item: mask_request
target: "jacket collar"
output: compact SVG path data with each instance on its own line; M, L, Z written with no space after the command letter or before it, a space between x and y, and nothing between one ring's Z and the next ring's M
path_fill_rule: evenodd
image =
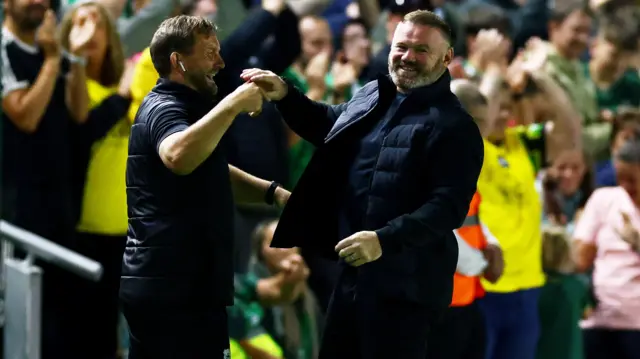
M163 78L159 78L153 90L155 92L161 94L169 95L174 97L185 105L190 109L198 113L201 112L208 112L215 104L215 98L213 95L209 96L201 93L183 84Z

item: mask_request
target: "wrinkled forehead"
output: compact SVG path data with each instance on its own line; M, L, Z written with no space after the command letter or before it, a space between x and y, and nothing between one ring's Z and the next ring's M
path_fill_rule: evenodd
M215 34L209 34L205 35L201 34L197 34L195 48L207 51L220 51L220 44L218 39Z
M449 47L447 40L443 34L442 31L434 27L426 25L421 25L408 22L401 22L397 27L393 39L393 44L401 43L401 44L412 47L416 46L421 46L431 48L436 48Z

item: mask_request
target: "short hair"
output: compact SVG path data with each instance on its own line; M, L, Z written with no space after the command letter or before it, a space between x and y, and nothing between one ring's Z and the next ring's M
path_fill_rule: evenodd
M622 106L617 109L614 120L612 125L611 140L613 142L618 133L623 130L630 129L633 131L633 137L640 140L640 109L632 107L622 107Z
M465 27L465 34L475 36L482 30L495 29L503 35L510 37L513 31L511 20L505 10L497 6L485 3L479 3L470 5L465 15L464 23Z
M621 162L637 165L640 164L640 140L636 139L630 139L623 144L618 150L615 155L616 159Z
M167 77L171 72L171 67L170 56L172 52L177 52L183 54L191 54L196 41L197 35L203 35L207 36L216 35L217 31L216 25L204 17L184 15L181 15L164 20L160 25L153 37L150 46L150 53L153 64L160 77Z
M370 36L370 28L366 22L361 18L356 18L352 19L349 19L343 27L342 32L338 38L337 36L336 44L336 48L338 49L342 49L344 45L344 38L347 27L351 26L352 25L360 26L364 28L366 36Z
M488 100L484 94L480 90L478 85L468 80L460 79L451 81L451 89L453 93L457 96L462 105L465 110L470 111L470 109L476 106L488 104Z
M637 51L639 47L640 27L637 20L640 19L640 9L636 6L627 6L618 9L611 13L603 14L600 18L600 23L599 34L603 39L612 44L619 50L633 52Z
M549 21L560 23L564 21L568 16L577 11L580 11L590 16L594 15L593 14L590 8L587 0L556 0L551 2L552 4L549 13Z
M404 16L403 21L404 22L410 23L418 25L428 26L437 28L443 35L448 43L451 43L452 39L452 32L450 26L446 22L446 21L436 14L430 11L426 10L418 10L409 13Z

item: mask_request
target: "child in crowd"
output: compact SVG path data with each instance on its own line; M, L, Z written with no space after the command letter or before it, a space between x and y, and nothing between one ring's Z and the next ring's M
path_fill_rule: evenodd
M537 354L537 359L583 359L582 333L579 327L579 321L583 317L584 309L588 299L588 284L575 271L575 265L572 258L572 246L564 228L559 226L551 226L543 229L543 244L542 261L547 280L542 290L539 302L539 311L541 328Z

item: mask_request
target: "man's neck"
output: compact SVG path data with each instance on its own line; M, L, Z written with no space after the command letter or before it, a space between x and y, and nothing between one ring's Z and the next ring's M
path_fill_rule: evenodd
M7 28L13 35L21 41L29 45L36 46L35 36L36 38L36 30L25 31L21 30L14 20L8 15L5 19L3 26Z

